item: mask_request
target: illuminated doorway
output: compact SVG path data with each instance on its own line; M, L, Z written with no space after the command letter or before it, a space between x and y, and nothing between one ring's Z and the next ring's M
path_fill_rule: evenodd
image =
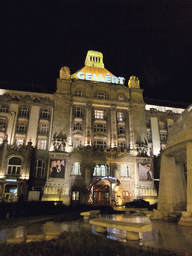
M99 185L97 184L93 186L93 204L102 205L109 205L109 185Z

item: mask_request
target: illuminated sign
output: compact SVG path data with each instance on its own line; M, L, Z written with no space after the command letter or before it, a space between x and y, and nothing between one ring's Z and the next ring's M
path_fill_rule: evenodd
M83 72L78 72L77 74L77 78L81 80L85 80L99 82L111 83L118 84L123 84L124 78L122 77L118 77L118 78L114 76L110 76L108 72L103 78L103 75L99 74L99 75L88 73L83 74L85 73Z

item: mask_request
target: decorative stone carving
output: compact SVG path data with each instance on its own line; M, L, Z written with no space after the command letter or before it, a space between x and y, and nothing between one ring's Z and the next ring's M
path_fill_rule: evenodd
M70 69L67 67L65 66L61 68L60 71L60 79L69 79L70 77Z
M65 151L66 142L67 142L66 134L63 134L61 131L57 136L57 133L54 134L53 139L53 146L55 151Z
M129 89L130 88L140 88L140 82L138 78L139 77L133 76L131 76L128 82Z
M144 141L146 142L140 141L139 140L136 144L136 148L138 153L138 156L147 156L148 146L148 144L146 140Z

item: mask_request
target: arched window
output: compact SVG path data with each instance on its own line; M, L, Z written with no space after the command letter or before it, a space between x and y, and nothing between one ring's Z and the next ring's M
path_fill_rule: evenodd
M21 159L18 157L13 157L9 159L8 168L7 174L10 175L20 175L21 165Z
M110 174L110 169L109 165L105 164L95 164L94 169L93 176L109 176Z
M45 162L42 160L37 160L35 164L35 170L34 177L39 178L44 178L45 176Z

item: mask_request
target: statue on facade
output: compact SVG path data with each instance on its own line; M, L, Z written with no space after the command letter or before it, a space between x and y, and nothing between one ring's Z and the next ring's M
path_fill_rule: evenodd
M57 133L54 134L53 139L53 146L55 151L65 151L66 144L67 140L66 134L63 134L61 131L57 136Z
M70 69L67 67L65 66L61 68L60 71L60 79L69 79L70 77Z
M130 88L140 88L140 82L138 78L139 77L133 76L131 76L128 82L129 89Z

